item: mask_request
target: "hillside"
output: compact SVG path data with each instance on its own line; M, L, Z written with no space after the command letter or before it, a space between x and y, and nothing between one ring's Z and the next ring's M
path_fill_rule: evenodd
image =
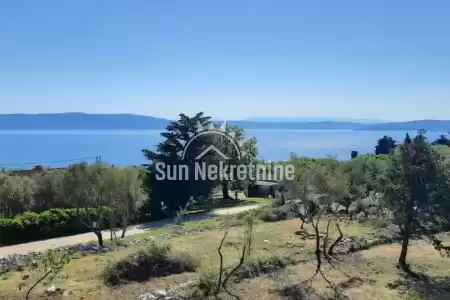
M367 125L355 130L378 131L417 131L423 129L428 131L439 132L450 132L450 120L414 120L416 121L398 122L392 122L388 123L376 124Z
M361 128L365 125L361 124L352 122L336 122L332 121L312 122L267 122L245 121L227 121L228 124L232 125L236 125L242 127L246 129L303 129L312 130L352 130Z
M245 120L247 121L258 122L276 122L291 123L295 122L299 123L312 122L347 122L365 124L374 124L390 122L390 121L375 119L370 119L348 118L322 117L251 117Z
M0 115L0 129L7 130L14 130L49 129L56 130L60 129L69 130L109 130L113 129L136 130L152 129L159 130L163 130L169 122L169 120L156 117L127 114L96 114L74 113L63 113L59 114L16 114Z
M61 129L66 130L72 129L81 130L163 130L171 120L147 116L127 114L96 114L74 113L62 113L60 114L10 114L0 115L0 129L5 130L27 130L36 129L43 130L48 129L57 130ZM361 128L361 124L349 122L334 122L330 121L324 122L263 122L241 121L227 121L228 124L241 126L247 129L350 129Z
M156 117L128 114L97 114L75 113L62 113L60 114L8 114L0 115L0 130L164 130L171 120ZM450 131L450 120L425 120L402 122L395 122L372 124L365 124L356 122L344 121L311 121L307 122L293 121L262 121L237 120L226 122L231 125L237 125L249 130L254 129L297 129L320 130L356 130L379 131L416 131L421 129L425 129L429 131L444 132Z

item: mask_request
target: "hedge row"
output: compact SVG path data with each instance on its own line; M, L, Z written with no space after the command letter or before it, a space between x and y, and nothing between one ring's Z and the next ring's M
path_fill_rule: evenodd
M91 231L83 222L83 218L79 214L85 214L84 210L70 209L53 209L40 213L27 212L10 219L6 218L0 218L0 246L12 245L22 243L77 234ZM109 225L107 212L109 208L103 208L99 216L92 210L89 211L93 220L97 220L102 229L107 229Z

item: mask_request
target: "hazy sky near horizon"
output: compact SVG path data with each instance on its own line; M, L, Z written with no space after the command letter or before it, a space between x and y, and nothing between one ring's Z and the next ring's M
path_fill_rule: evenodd
M202 111L216 118L240 119L252 116L329 117L373 118L391 120L426 119L450 119L450 1L388 0L367 1L355 0L278 0L238 0L216 1L207 0L63 1L0 1L0 113L78 112L103 113L132 113L172 118L182 112L189 114Z

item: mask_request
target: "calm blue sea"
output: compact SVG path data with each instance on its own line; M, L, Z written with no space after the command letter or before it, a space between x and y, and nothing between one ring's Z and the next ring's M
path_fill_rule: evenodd
M154 149L156 144L161 141L160 131L0 131L0 168L30 168L37 164L45 166L65 166L73 162L87 161L94 162L96 156L101 156L102 161L117 165L133 165L145 163L141 150L145 148ZM372 153L378 138L388 135L399 141L404 138L405 132L396 131L388 132L337 130L247 130L247 136L256 136L258 143L259 157L269 160L279 160L288 159L291 152L303 156L318 157L335 156L340 159L349 159L352 149L362 153ZM434 140L441 133L429 132L428 136L430 140Z

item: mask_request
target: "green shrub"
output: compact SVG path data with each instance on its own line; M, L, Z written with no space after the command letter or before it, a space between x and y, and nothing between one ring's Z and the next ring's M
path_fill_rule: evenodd
M266 207L262 209L262 210L258 212L258 217L261 221L268 222L273 222L290 219L294 218L298 213L298 205L296 204L286 204L280 207Z
M101 275L105 283L110 286L114 286L131 281L142 282L148 281L150 278L167 276L173 274L179 274L185 272L193 272L196 270L197 264L192 257L186 253L178 254L174 254L167 245L162 246L155 243L152 243L147 249L139 251L117 262L112 263L105 268Z
M267 257L260 257L244 263L241 268L236 271L232 278L236 284L244 279L254 278L266 274L272 273L282 269L296 262L292 260L278 256L271 256ZM218 275L219 271L207 270L201 272L197 280L192 287L191 294L189 299L202 299L213 294L217 287L218 281ZM228 273L231 269L227 269L224 273Z
M377 229L381 229L389 227L392 223L392 221L384 219L381 219L369 218L367 219L359 220L360 223L364 223L369 226L373 227Z
M268 207L264 209L258 214L258 218L262 221L267 222L274 222L283 220L287 220L287 216L286 212L282 210L283 209L276 207L277 208L270 207Z
M211 270L201 272L197 280L193 285L189 295L188 299L203 299L208 296L212 295L217 288L218 280L218 274L217 274Z
M22 236L25 231L25 229L22 223L19 219L0 219L0 245L4 246L5 245L9 245L14 244L14 241L21 242Z
M268 257L260 257L256 259L251 260L243 264L242 268L237 271L234 275L238 281L243 279L252 278L265 274L271 273L279 270L285 268L285 267L294 263L294 261L289 259L278 256L272 256Z
M425 299L423 295L420 291L410 291L407 295L407 300L421 300Z
M10 245L38 240L53 238L82 233L91 231L81 221L81 215L85 212L74 209L52 209L41 213L28 212L18 215L14 218L0 218L0 246ZM96 216L93 210L90 211L92 219L101 220L100 224L103 224L102 229L106 229L108 223L107 214L108 208L104 208L100 216Z

